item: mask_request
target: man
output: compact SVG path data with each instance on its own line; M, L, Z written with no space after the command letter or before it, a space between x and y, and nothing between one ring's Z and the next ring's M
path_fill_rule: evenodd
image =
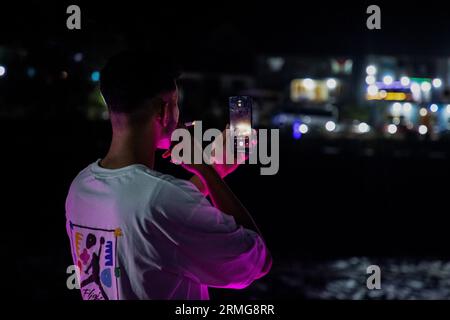
M145 52L126 52L112 58L101 72L100 89L109 109L112 128L112 141L107 155L88 166L73 180L66 202L67 229L70 239L74 262L79 268L82 286L81 290L83 299L209 299L208 287L227 288L244 288L267 273L271 266L271 258L263 240L249 213L221 178L238 166L195 164L180 164L195 176L189 181L181 180L154 170L155 154L156 149L169 149L171 135L177 125L179 112L177 103L178 95L176 84L177 72L170 60L163 55ZM213 205L206 199L208 194ZM93 262L96 267L93 274Z

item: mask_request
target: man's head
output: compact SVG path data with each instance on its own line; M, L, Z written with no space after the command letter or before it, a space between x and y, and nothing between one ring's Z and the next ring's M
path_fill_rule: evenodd
M110 112L113 130L134 129L139 129L151 126L157 138L157 147L165 149L170 146L170 135L177 125L179 112L177 103L178 95L176 83L179 73L172 60L166 55L162 53L143 51L126 51L111 58L102 70L100 78L100 89Z

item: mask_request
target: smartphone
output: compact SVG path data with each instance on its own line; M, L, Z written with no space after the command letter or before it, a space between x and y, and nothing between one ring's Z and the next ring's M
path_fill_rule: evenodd
M230 96L229 99L230 121L230 125L231 135L233 139L234 143L235 150L238 152L242 152L249 153L249 146L252 129L252 101L251 97L247 96Z

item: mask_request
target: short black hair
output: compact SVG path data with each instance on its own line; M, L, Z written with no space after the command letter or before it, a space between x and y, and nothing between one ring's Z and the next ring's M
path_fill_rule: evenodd
M140 50L128 50L111 57L102 70L100 76L100 89L107 105L112 112L126 113L130 114L140 109L144 101L151 99L163 92L171 91L176 89L176 81L180 74L179 67L175 63L173 57L166 53L156 51Z

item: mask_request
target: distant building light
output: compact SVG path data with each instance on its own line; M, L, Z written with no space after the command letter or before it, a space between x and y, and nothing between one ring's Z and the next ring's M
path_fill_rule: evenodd
M420 116L424 117L427 116L428 112L426 108L421 108L419 111Z
M307 133L309 130L308 126L305 124L301 124L299 127L299 132L303 134Z
M431 90L431 84L428 82L422 82L421 87L422 91L427 92Z
M75 62L80 62L82 61L84 56L83 57L83 53L79 52L77 53L75 53L73 57L73 58Z
M326 130L330 132L334 131L336 129L336 125L335 122L331 121L328 121L325 125Z
M394 124L390 124L387 129L390 134L395 134L397 131L397 126Z
M415 94L420 94L421 87L418 83L414 82L415 83L412 83L410 88L412 93Z
M280 71L284 65L285 64L285 60L281 57L269 57L267 60L267 62L271 71L276 72Z
M380 90L378 93L372 94L368 92L368 94L366 98L369 100L377 100L396 101L402 101L406 100L406 94L402 92L387 92L384 90ZM375 91L371 91L372 93ZM374 89L369 89L372 90Z
M377 72L377 68L373 65L369 65L368 67L367 65L366 72L369 75L375 75Z
M394 104L393 102L392 109L392 113L396 115L399 115L401 113L402 107L401 103L397 102L395 102Z
M422 135L423 135L427 134L428 130L427 126L423 125L420 125L418 129L419 133Z
M301 122L299 121L295 121L293 124L292 128L293 130L292 134L293 134L294 139L300 139L302 135L301 131L300 133L300 127L299 129Z
M432 84L434 88L440 88L442 85L442 80L438 78L434 78L436 79L433 79Z
M369 85L367 88L367 92L368 94L373 96L377 94L378 92L378 87L375 85Z
M99 71L95 71L93 72L92 72L91 76L91 80L94 82L98 82L100 79L100 73Z
M404 103L403 106L403 111L407 113L411 112L412 108L412 107L411 103Z
M6 73L6 67L5 67L2 65L0 65L0 77L3 77Z
M361 122L358 126L358 131L361 133L365 133L369 132L370 128L368 124L364 122Z
M333 88L334 90L337 86L337 81L334 79L328 79L326 82L327 87L332 90Z
M385 85L389 85L393 83L393 77L389 75L383 77L383 82Z
M307 78L303 80L303 84L305 88L305 89L309 90L313 90L316 86L315 81L309 78Z
M27 75L29 78L33 78L36 74L36 69L32 67L28 67L30 68L27 68Z
M400 81L403 86L408 86L410 83L410 79L411 78L405 76L401 77Z
M366 82L366 84L370 85L375 84L376 80L375 76L371 75L368 75L365 80Z

